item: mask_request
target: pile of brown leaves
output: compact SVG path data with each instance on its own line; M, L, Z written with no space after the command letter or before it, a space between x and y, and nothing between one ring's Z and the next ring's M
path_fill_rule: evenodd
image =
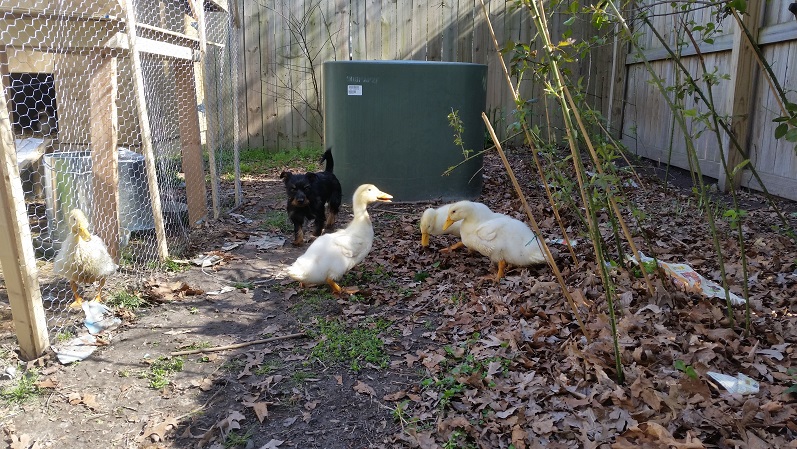
M615 304L624 383L619 383L605 293L589 241L573 226L578 262L574 264L565 250L557 261L573 296L580 301L579 310L589 335L583 335L550 269L544 266L511 270L499 285L479 277L496 272L485 257L462 250L442 255L438 250L454 242L453 238L435 237L429 250L420 249L417 205L375 209L372 213L378 237L373 251L359 272L389 266L391 283L376 281L361 290L372 300L388 304L385 314L398 322L404 336L420 333L435 344L407 351L408 343L393 342L395 364L424 370L423 382L387 395L404 430L394 438L411 447L565 448L703 447L797 447L795 354L796 328L797 251L793 241L777 231L774 213L755 193L742 194L750 208L744 224L749 272L751 319L749 333L745 329L745 306L734 308L734 325L730 327L724 301L677 290L663 275L653 276L656 294L651 297L644 282L622 267L612 271L618 295ZM630 201L647 216L637 228L636 243L643 252L667 262L686 263L707 278L719 281L719 265L705 219L688 190L664 185L654 177L643 178L643 186L626 189ZM482 198L492 209L528 221L497 157L485 158L485 186ZM547 239L562 238L545 195L522 150L509 154L519 178L526 180L525 192ZM720 218L721 243L733 292L742 296L738 241L735 232ZM761 383L755 394L731 394L705 374L709 370L734 376L741 372ZM603 232L611 242L612 231L604 216ZM423 327L430 320L440 324L435 328ZM419 294L401 294L416 286Z

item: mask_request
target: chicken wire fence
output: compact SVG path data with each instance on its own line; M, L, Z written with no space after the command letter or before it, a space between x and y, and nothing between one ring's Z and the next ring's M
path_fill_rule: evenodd
M62 338L82 322L84 314L75 304L70 281L75 281L80 294L91 300L98 290L97 277L86 273L104 262L90 249L76 268L79 273L70 277L53 271L53 261L69 249L64 243L75 231L68 219L72 210L80 209L88 219L90 232L104 241L118 269L108 277L102 297L106 301L163 267L165 250L169 257L180 257L187 248L191 219L216 215L239 202L240 185L234 169L238 152L235 77L238 51L234 30L236 19L224 2L188 0L135 0L129 5L123 0L3 0L0 4L0 71L13 134L19 171L38 268L38 277L51 341ZM9 309L9 299L0 295L4 308ZM194 165L187 165L189 153Z

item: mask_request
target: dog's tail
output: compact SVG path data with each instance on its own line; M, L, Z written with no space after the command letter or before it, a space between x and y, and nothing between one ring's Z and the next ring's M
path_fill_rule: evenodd
M320 161L321 162L322 162L326 161L325 172L331 173L333 172L334 164L333 157L332 159L331 147L324 152L324 153Z

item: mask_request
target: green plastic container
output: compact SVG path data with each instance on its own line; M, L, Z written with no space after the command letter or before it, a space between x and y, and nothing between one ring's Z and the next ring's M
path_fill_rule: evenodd
M479 153L484 144L484 124L480 115L485 110L487 66L482 64L415 61L331 61L323 64L325 146L332 149L335 164L334 171L343 186L344 201L350 202L352 193L360 184L369 183L394 196L394 202L451 201L478 198L482 188L481 170L483 162L480 155L464 163L462 148L454 144L454 129L449 125L448 114L457 110L464 127L463 140L465 149L474 150L472 154ZM459 164L450 174L443 176L447 169Z

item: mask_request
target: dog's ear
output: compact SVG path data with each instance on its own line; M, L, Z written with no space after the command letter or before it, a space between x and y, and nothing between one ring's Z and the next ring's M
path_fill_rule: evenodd
M309 172L305 175L307 176L309 181L311 182L315 182L317 178L317 177L316 173L310 172Z
M286 182L292 175L293 174L289 171L283 171L280 175L280 179L282 179Z

